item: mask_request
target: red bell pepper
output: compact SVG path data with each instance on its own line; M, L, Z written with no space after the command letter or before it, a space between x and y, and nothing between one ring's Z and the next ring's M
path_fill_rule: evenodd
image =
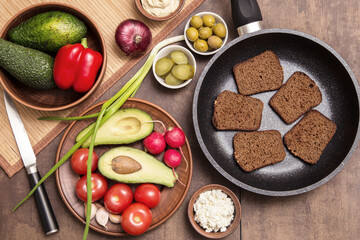
M57 86L62 89L68 89L72 87L76 92L87 92L93 86L97 76L98 70L100 69L103 59L102 55L100 53L88 48L87 47L87 41L84 37L80 43L74 44L70 44L66 45L59 49L55 58L53 74L54 74L54 79Z

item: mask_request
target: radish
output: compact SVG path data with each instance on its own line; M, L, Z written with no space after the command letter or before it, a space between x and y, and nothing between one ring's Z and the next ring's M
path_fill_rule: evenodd
M145 148L145 151L149 152L150 154L155 155L159 154L164 151L166 147L166 143L162 134L158 132L152 132L151 134L144 139L143 144Z
M151 121L145 121L145 123L153 122L154 123L160 123L162 126L164 130L164 133L162 134L158 132L153 132L148 136L144 139L143 143L145 150L146 151L153 155L155 155L159 154L164 151L166 147L166 143L164 139L164 136L166 132L166 127L165 127L164 123L159 120L155 120Z
M181 147L185 144L186 138L184 133L180 128L176 127L170 127L165 133L164 137L167 144L168 145L173 148L178 148L180 151L186 163L186 167L185 172L186 172L188 167L188 163L182 150Z
M173 173L177 181L179 181L183 186L187 186L186 185L182 183L176 175L175 172L174 168L178 167L180 165L181 161L181 155L177 150L173 149L169 149L165 151L163 159L166 165L172 168Z

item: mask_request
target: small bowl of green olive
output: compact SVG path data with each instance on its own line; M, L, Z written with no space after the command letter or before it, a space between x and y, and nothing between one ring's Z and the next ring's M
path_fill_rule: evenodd
M178 89L183 87L189 84L194 76L196 72L196 61L193 55L189 50L184 47L177 45L170 45L160 50L156 56L153 63L153 73L156 79L159 83L165 87L172 89Z
M214 13L210 12L201 12L191 17L185 26L184 32L185 38L186 43L191 50L196 53L200 55L210 55L214 54L220 50L225 44L228 38L228 29L225 21L218 15Z

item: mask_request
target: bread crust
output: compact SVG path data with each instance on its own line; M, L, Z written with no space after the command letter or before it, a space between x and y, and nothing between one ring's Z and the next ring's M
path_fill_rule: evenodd
M235 135L233 139L234 151L234 157L239 166L246 172L250 172L263 167L283 161L286 155L280 132L276 130L266 130L268 131L244 132L239 132Z
M220 130L244 130L248 131L260 129L263 107L263 103L261 100L225 90L219 94L214 102L214 110L212 120L214 127Z
M314 107L318 105L322 102L322 96L321 92L319 88L314 81L303 72L294 72L290 77L285 83L271 98L269 102L270 105L278 115L282 118L285 123L290 124L297 120L300 117Z
M278 56L272 51L268 50L254 57L243 62L238 63L233 67L233 71L235 79L238 89L239 93L246 95L251 95L257 93L269 91L279 89L283 83L283 69L281 65Z
M336 124L328 118L319 112L315 110L311 110L288 132L284 135L284 143L291 153L305 161L311 164L316 164L320 158L324 150L328 144L331 140L335 133L337 128Z

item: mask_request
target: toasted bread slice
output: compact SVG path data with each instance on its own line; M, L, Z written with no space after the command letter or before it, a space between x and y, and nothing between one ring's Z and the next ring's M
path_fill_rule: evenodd
M322 95L319 88L313 80L304 73L300 72L295 72L278 91L274 95L269 102L271 106L278 114L284 121L285 123L289 124L295 121L300 117L307 112L312 108L320 104L322 100Z
M283 83L283 70L279 60L277 56L274 52L270 51L266 51L246 61L237 64L233 67L233 71L238 89L239 93L246 95L249 95L262 92L279 89Z
M260 128L262 116L263 104L261 100L228 91L224 91L218 95L214 103L214 111L212 120L215 127L219 130L256 130Z
M284 138L284 142L287 147L294 155L311 164L315 164L319 160L322 153L334 135L336 131L337 127L335 123L316 110L312 110L303 117L290 131L285 134Z
M285 156L285 151L281 137L280 131L275 130L267 130L269 131L247 132L240 132L235 135L233 139L234 151L234 155L235 159L239 165L244 171L249 172L253 171L262 167L280 162L284 160Z

